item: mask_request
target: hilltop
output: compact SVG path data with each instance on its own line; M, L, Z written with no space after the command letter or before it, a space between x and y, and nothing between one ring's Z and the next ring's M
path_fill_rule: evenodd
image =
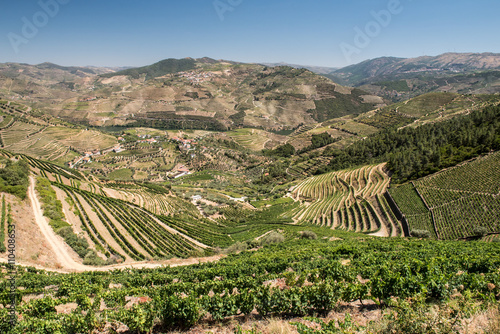
M395 101L399 101L425 93L435 91L446 92L481 94L490 94L500 92L500 54L488 53L447 53L437 56L425 56L414 58L383 57L365 61L354 65L348 66L326 74L331 79L342 84L359 88Z
M211 130L226 130L243 126L261 128L267 130L292 130L303 124L309 124L335 117L361 113L386 104L383 99L358 89L344 87L305 69L297 69L285 66L269 67L263 65L245 64L203 58L199 59L186 58L181 60L167 59L149 66L110 72L103 69L100 74L90 69L69 69L51 66L53 73L47 74L43 70L33 71L41 66L10 65L0 71L0 93L9 99L25 101L45 112L70 122L95 126L147 126L167 128L185 128Z

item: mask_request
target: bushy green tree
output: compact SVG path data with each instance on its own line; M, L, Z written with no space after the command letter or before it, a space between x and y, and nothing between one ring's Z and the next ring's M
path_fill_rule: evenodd
M17 161L8 160L5 167L0 169L0 192L5 192L10 193L22 199L26 199L27 191L29 184L29 175L30 169L29 165L25 160L21 160Z

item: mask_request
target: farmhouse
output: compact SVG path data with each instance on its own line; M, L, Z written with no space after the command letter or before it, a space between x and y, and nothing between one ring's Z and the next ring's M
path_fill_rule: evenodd
M186 166L182 165L180 165L178 166L172 170L173 175L171 175L171 177L176 178L178 178L192 173L190 171Z
M79 163L83 160L83 157L78 157L76 158L72 161L68 162L67 165L69 168L73 168Z
M111 150L115 153L119 153L125 150L120 146L116 146Z

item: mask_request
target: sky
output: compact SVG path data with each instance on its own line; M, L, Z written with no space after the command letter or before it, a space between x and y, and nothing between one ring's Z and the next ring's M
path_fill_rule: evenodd
M0 0L0 62L16 62L34 64L50 62L66 66L144 66L167 58L204 57L254 63L273 63L284 62L293 64L340 67L383 56L407 57L432 56L448 52L489 52L500 53L499 23L500 0L312 0L136 0Z

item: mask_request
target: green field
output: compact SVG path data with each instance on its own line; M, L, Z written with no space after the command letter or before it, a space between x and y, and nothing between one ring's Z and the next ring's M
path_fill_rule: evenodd
M125 169L119 169L114 171L109 174L108 173L108 178L112 180L130 180L132 179L133 171L127 168L123 168Z
M252 201L250 204L257 208L261 208L267 206L271 206L281 204L289 204L294 202L293 199L289 198L277 198L279 199L266 200L262 200Z
M7 309L0 309L0 327L3 333L36 333L40 327L46 332L76 333L91 332L117 322L138 333L156 333L197 327L212 330L222 327L233 332L241 330L241 322L233 320L235 316L273 317L274 321L281 319L292 331L299 327L306 333L319 332L316 323L324 319L323 327L337 328L335 319L328 325L330 312L357 302L370 303L370 309L380 314L374 321L358 323L365 313L341 323L344 333L384 333L383 328L392 328L397 333L416 333L420 328L433 326L438 321L442 330L455 329L461 334L473 315L485 315L487 309L494 310L499 306L494 297L499 291L500 274L497 269L500 265L498 244L424 241L386 240L341 235L347 240L292 240L300 236L298 232L282 243L264 246L261 250L231 255L214 263L152 269L127 269L99 272L63 274L48 272L39 269L18 267L16 295L18 302L19 321L13 326L8 322ZM0 284L8 284L7 266L1 265ZM58 312L59 306L74 304L76 308L68 313ZM254 332L263 320L244 325ZM10 300L10 292L4 289L0 294L1 300ZM309 322L297 321L306 316ZM323 333L340 333L332 330Z
M301 205L282 216L292 218L296 223L318 225L334 229L339 229L360 232L381 232L382 235L389 236L401 235L402 231L398 221L394 219L382 195L386 192L390 179L383 169L385 165L381 164L319 175L307 179L292 188L290 196Z
M474 236L479 227L484 228L487 233L499 232L500 228L500 153L494 153L415 181L415 187L410 183L391 190L391 193L401 210L407 217L411 228L427 230L436 237L434 229L436 229L440 239L454 239ZM425 205L418 194L417 190L426 202L429 210Z

